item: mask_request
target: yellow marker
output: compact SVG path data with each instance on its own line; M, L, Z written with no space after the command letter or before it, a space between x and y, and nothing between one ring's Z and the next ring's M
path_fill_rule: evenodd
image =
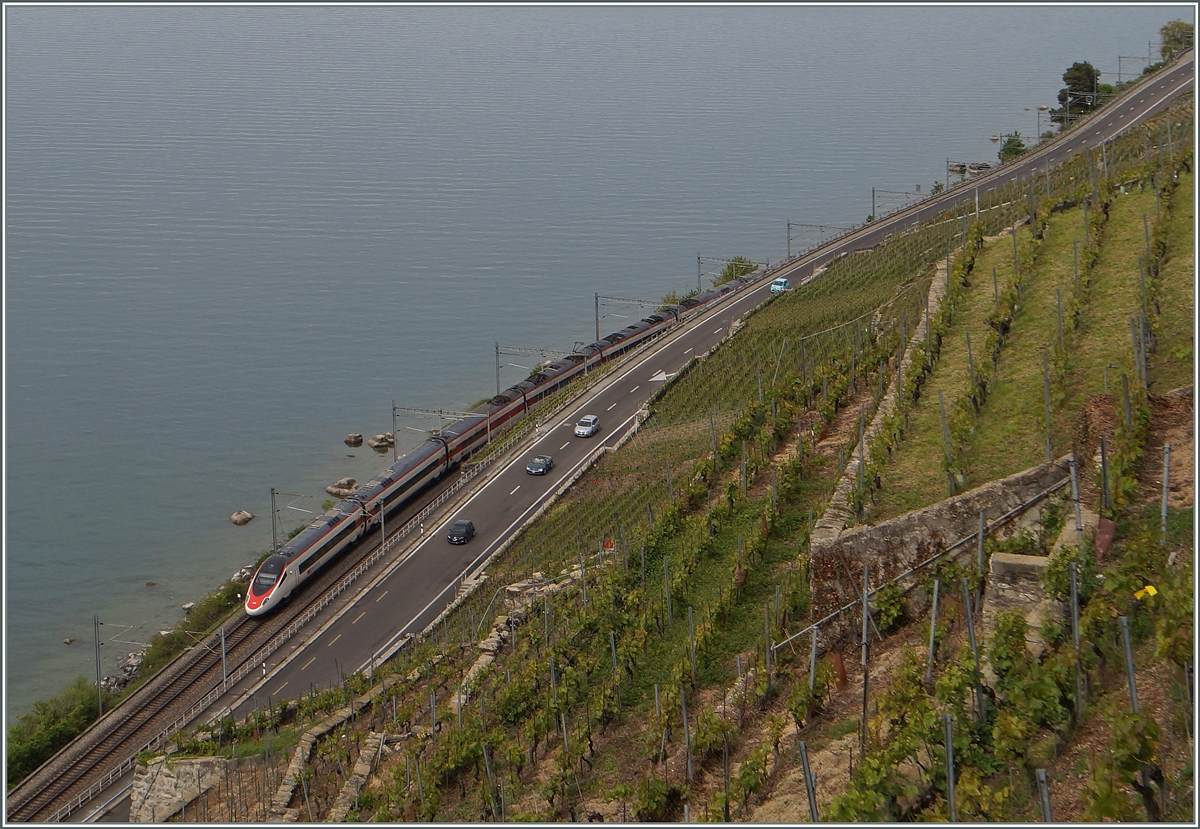
M1153 596L1157 595L1157 591L1153 585L1147 585L1134 593L1136 599L1140 600L1147 596Z

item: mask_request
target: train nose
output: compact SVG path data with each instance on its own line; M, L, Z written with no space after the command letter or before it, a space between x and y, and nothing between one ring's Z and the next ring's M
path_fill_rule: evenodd
M266 612L270 605L270 596L256 596L251 594L247 597L246 606L246 610L249 615L260 615Z

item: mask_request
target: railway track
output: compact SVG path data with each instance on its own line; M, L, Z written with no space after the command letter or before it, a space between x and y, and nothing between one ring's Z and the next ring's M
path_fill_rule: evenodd
M158 749L233 685L234 678L248 674L258 662L261 651L304 617L313 615L318 606L328 603L326 595L380 548L379 530L367 534L353 550L339 558L277 613L264 619L252 619L239 609L224 626L226 655L223 668L221 632L212 633L149 680L7 794L7 821L24 822L61 819L117 778L131 770L140 751ZM404 519L436 501L461 476L450 476L397 516Z

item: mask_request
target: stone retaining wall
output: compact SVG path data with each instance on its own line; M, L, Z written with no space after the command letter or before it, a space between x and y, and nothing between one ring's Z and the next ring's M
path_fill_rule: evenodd
M1046 644L1041 638L1040 629L1043 623L1050 620L1062 623L1068 619L1065 605L1046 596L1040 582L1050 559L1046 557L1000 553L995 553L991 556L989 573L981 607L982 642L990 642L995 634L998 614L1008 611L1019 612L1024 616L1027 624L1025 635L1027 651L1037 659L1045 650ZM992 686L996 679L986 656L983 660L983 678L986 685ZM1070 526L1070 532L1074 535L1074 528Z
M1069 478L1069 455L1055 461L1042 464L875 526L856 527L842 532L834 539L814 540L811 549L813 618L819 620L861 596L863 564L870 565L870 585L877 587L978 530L981 511L989 524L1053 486ZM820 639L827 648L847 636L855 636L859 621L844 613L821 627ZM1011 535L1022 528L1036 525L1040 517L1040 510L1030 510L1016 516L1002 527L990 530L989 534ZM919 577L911 577L901 586L907 593L917 582ZM959 556L974 555L974 545L960 547Z
M373 768L382 751L385 739L384 733L370 732L363 744L350 776L348 777L324 822L344 822L351 810L356 807L357 796L369 780Z
M136 765L130 792L130 823L163 823L218 784L225 773L229 761L222 757L206 757L173 759L169 756L155 758L147 766Z
M395 675L390 675L364 694L353 699L349 706L339 709L311 728L301 737L285 775L272 801L270 816L272 822L296 821L299 817L299 809L289 807L297 789L301 787L301 777L305 772L306 765L318 740L347 721L402 678Z
M938 313L948 284L946 266L944 262L937 266L929 288L928 301L929 315L923 315L907 345L901 361L902 370L895 375L887 392L881 401L870 423L864 430L862 451L866 453L866 447L882 427L884 419L896 411L899 392L896 379L910 376L913 371L914 355L920 355L920 348L926 337L926 326ZM850 505L850 496L856 483L860 464L860 448L856 446L836 486L835 491L824 513L815 524L812 536L813 546L835 540L854 517L853 510Z

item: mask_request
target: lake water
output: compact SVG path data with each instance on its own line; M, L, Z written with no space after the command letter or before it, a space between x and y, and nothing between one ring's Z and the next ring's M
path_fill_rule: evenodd
M1055 104L1062 73L1074 60L1090 60L1109 80L1132 70L1162 24L1192 12L1182 7L466 8L11 7L7 7L5 694L10 717L79 674L92 677L92 614L106 623L105 666L181 617L180 605L209 591L270 544L269 489L304 495L294 506L319 510L324 486L347 474L364 481L385 464L370 449L346 450L343 435L390 430L392 404L461 410L495 391L494 343L565 350L594 339L593 293L651 299L696 285L697 255L780 260L787 250L786 222L851 225L871 213L871 189L909 191L944 178L946 159L995 161L994 133L1036 131L1036 105ZM630 306L603 306L602 335L627 324ZM411 446L434 421L406 418L400 439ZM240 507L261 517L242 529L227 520ZM500 380L508 386L527 372L507 365ZM286 511L289 530L305 513Z

